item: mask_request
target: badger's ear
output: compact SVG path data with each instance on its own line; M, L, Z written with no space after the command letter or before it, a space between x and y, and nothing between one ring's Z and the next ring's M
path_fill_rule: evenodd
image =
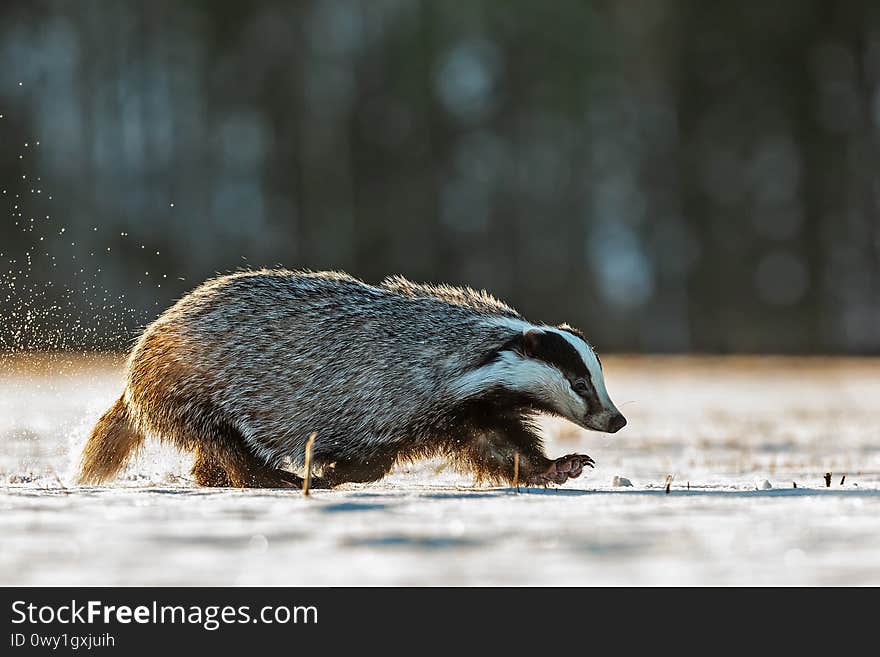
M535 357L538 352L542 334L543 333L539 330L532 328L523 331L522 335L519 342L521 352L526 356L531 358Z
M507 351L513 351L527 358L534 358L539 353L539 349L542 333L539 329L528 328L510 338L501 346L493 350L485 357L480 362L481 365L488 364L495 360L500 352Z

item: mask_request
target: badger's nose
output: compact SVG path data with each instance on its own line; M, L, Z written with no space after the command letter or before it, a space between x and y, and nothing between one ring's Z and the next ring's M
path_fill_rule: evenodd
M625 426L626 426L627 422L626 418L618 412L618 413L610 418L608 422L608 433L616 433Z

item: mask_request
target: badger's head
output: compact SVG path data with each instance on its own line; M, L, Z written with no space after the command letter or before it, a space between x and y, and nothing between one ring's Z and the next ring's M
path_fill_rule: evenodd
M502 345L488 353L477 367L461 379L462 387L478 394L482 391L502 390L513 394L539 410L559 415L585 428L614 434L626 425L626 420L610 399L605 385L601 363L593 350L578 331L566 325L555 327L533 325L518 321L505 321L505 325L512 330L510 336Z

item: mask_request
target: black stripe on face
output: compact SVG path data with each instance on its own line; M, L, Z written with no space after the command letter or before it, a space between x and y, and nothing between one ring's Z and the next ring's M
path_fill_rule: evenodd
M584 399L588 409L598 409L601 405L591 375L577 350L563 336L551 331L529 331L522 336L523 351L526 356L544 361L559 370L568 380L574 391ZM587 385L585 391L574 388L578 379L583 379Z
M548 331L530 331L523 335L524 350L527 356L544 361L560 370L570 379L583 378L590 380L589 372L579 353L565 338L557 333Z
M556 327L557 329L567 332L575 336L581 340L589 346L583 333L578 329L571 326L567 324L561 324ZM602 369L602 364L598 354L595 354L597 361L599 364L600 369Z

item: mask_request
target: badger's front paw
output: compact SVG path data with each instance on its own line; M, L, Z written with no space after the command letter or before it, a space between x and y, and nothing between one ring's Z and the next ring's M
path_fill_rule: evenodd
M579 477L586 466L594 467L594 462L592 458L586 455L578 454L570 454L551 461L547 469L542 472L537 473L530 478L529 483L541 485L552 484L563 484L569 479Z

